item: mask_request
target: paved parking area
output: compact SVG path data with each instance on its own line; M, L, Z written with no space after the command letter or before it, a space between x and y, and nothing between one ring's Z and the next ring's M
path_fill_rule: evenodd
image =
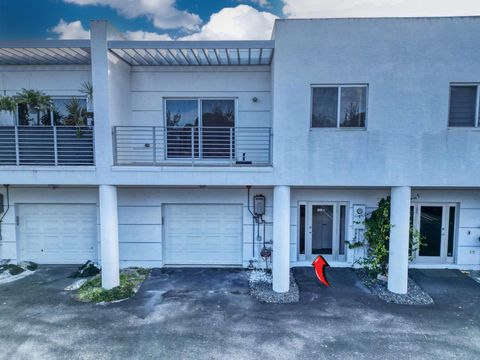
M327 275L333 287L326 288L319 284L311 268L294 268L302 300L296 304L272 305L259 303L248 295L247 273L243 270L223 269L156 269L134 299L106 306L78 303L62 289L72 281L66 277L75 267L52 266L42 267L33 275L14 283L0 285L0 358L9 359L150 359L253 359L452 359L480 359L480 285L460 272L448 270L417 270L410 272L419 285L429 292L435 301L435 305L420 307L405 306L384 303L369 293L350 269L327 269Z

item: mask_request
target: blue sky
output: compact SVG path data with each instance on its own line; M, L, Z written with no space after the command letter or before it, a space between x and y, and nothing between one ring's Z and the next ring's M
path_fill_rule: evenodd
M100 0L0 0L0 39L88 38L89 19L106 19L128 38L135 39L256 39L269 38L275 17L348 17L381 16L434 16L457 15L480 15L480 0L283 0Z

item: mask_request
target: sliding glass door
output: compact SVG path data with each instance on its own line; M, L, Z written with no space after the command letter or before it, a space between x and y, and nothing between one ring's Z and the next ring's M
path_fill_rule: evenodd
M190 158L199 159L235 159L235 99L166 99L165 104L165 114L167 158L172 159Z

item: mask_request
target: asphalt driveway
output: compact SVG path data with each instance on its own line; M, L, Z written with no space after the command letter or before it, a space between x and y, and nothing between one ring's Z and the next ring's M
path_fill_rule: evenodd
M300 302L296 304L272 305L259 303L248 295L247 275L245 271L228 269L155 269L134 299L106 306L80 303L72 299L70 294L61 290L72 281L66 277L75 267L40 267L34 275L10 284L0 285L0 359L52 359L57 358L80 359L253 359L448 359L480 359L480 285L460 272L447 270L417 270L410 273L434 299L435 305L418 307L389 304L383 302L369 293L350 269L327 269L327 275L333 287L326 288L319 284L311 268L298 268L294 270L300 289Z

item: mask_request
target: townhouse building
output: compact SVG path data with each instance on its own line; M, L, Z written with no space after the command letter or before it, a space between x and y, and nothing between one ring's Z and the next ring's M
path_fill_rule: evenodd
M480 59L480 17L430 18L304 19L277 20L270 41L127 41L104 21L92 21L90 40L0 41L0 95L12 96L27 88L49 94L55 106L46 110L20 104L14 112L3 111L0 116L0 180L3 203L1 227L0 258L49 264L78 264L90 259L102 263L102 283L107 289L119 284L119 267L208 266L273 266L273 289L279 292L288 291L291 266L308 266L320 254L333 266L351 266L360 254L348 244L363 240L364 220L381 199L391 195L391 220L389 289L397 293L407 292L408 267L480 269ZM408 263L409 224L420 230L425 243ZM72 99L89 113L81 124L72 120ZM93 95L80 90L84 83L93 85Z

